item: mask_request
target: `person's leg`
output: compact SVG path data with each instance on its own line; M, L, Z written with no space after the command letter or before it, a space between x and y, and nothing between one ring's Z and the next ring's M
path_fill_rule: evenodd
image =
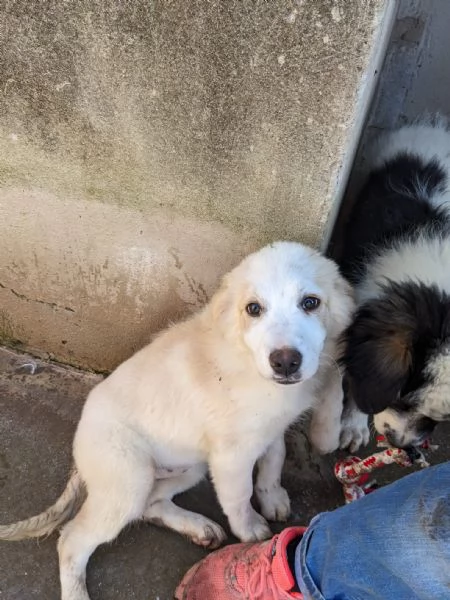
M440 600L450 596L450 461L404 477L391 485L379 489L365 497L332 512L321 514L312 521L296 550L295 563L296 577L300 588L306 598L333 600Z
M307 529L290 527L266 542L230 545L211 554L191 568L177 588L175 596L177 600L237 600L242 597L257 600L281 600L295 598L322 600L442 600L449 596L450 581L450 462L405 477L351 504L317 516Z

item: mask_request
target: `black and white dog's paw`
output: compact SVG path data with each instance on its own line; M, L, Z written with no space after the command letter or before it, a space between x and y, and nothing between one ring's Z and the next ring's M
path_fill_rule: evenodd
M343 412L341 423L340 444L340 449L347 449L352 453L357 451L361 446L365 446L369 443L370 433L368 420L368 416L360 411L355 407L352 408Z

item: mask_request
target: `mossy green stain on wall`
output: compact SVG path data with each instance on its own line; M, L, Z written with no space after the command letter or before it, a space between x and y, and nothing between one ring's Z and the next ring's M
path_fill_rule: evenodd
M17 338L17 328L14 324L8 312L4 310L0 310L0 343L7 346L12 347L17 347L22 345L23 341Z
M380 2L284 2L158 1L138 0L128 4L115 0L33 3L20 0L0 9L2 53L0 80L5 83L0 100L1 153L0 157L1 185L39 187L63 197L75 195L145 211L162 208L206 221L218 221L236 231L248 229L260 232L261 240L299 236L314 244L320 241L342 146L342 132L351 119L358 78L366 56L360 32L372 28Z

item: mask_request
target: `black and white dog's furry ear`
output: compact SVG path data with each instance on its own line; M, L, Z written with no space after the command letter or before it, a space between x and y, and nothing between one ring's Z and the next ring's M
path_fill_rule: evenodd
M343 360L346 369L348 392L360 410L368 414L376 414L396 404L403 388L407 382L412 364L413 329L400 313L396 322L392 320L393 307L389 310L387 299L376 299L368 302L357 311L355 318L346 333L346 343ZM390 315L391 319L386 323L386 315Z

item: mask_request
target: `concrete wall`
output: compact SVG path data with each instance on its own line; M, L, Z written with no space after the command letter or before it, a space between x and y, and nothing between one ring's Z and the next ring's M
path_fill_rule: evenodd
M248 251L276 238L298 239L317 245L327 238L351 158L393 10L394 0L305 0L289 1L189 0L155 1L85 0L36 2L18 0L0 4L0 334L2 341L76 365L102 370L111 368L145 342L151 333L206 302L220 277Z

